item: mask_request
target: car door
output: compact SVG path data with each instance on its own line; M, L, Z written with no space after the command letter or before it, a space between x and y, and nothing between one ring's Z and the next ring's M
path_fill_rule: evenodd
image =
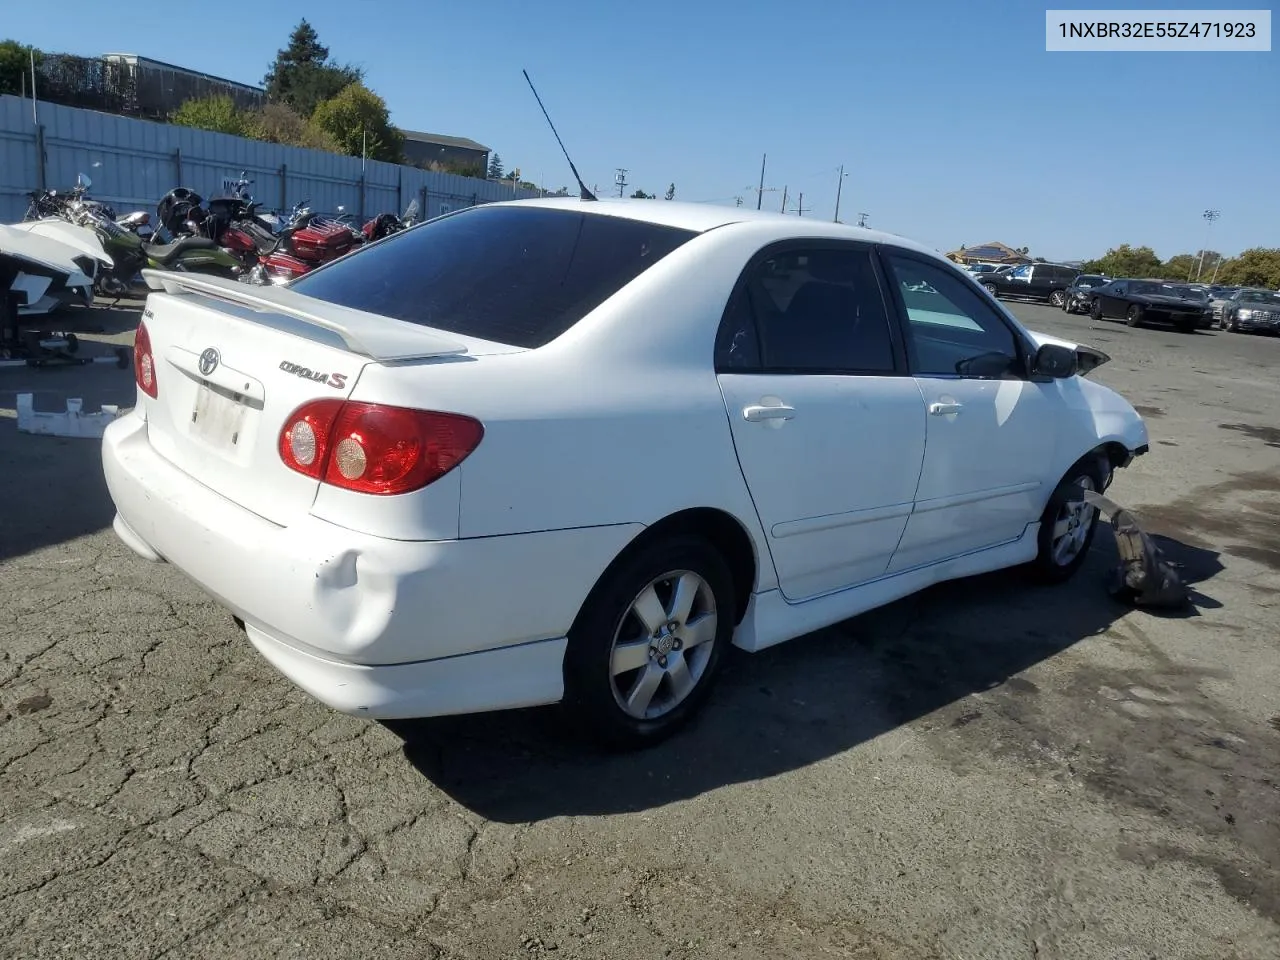
M1099 297L1103 317L1108 319L1122 316L1125 309L1124 297L1126 292L1127 285L1117 281L1101 289Z
M898 572L1018 539L1039 516L1050 492L1045 472L1056 446L1054 403L1043 385L1029 381L1025 374L1030 346L998 310L944 267L922 254L885 246L880 252L893 299L903 326L912 374L925 400L927 416L925 455L913 510L888 571ZM937 293L918 293L922 280Z
M748 264L728 304L717 339L716 368L739 462L769 545L783 596L792 603L851 586L884 575L911 511L924 454L926 419L921 392L907 372L905 350L887 307L881 277L869 244L813 241L770 245Z

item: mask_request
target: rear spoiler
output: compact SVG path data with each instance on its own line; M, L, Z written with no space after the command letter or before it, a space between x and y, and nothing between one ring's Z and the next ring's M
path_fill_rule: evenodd
M425 327L304 296L284 287L253 285L227 278L181 272L144 269L142 275L150 289L174 295L203 294L258 311L284 315L336 334L351 352L379 362L466 354L467 346Z

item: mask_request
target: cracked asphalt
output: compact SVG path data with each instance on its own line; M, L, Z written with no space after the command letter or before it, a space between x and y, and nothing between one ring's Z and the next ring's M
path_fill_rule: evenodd
M88 406L133 400L131 374L106 367L0 373L0 955L17 958L692 958L1190 958L1248 960L1280 957L1280 523L1279 338L1127 328L1020 304L1014 309L1036 328L1096 344L1115 359L1094 374L1139 404L1151 427L1152 452L1119 475L1111 495L1136 511L1195 588L1195 611L1175 617L1127 610L1108 599L1103 580L1117 557L1105 529L1079 578L1061 588L1032 588L1015 572L954 583L756 656L735 652L706 714L684 736L645 754L606 757L583 746L550 709L382 726L334 714L295 690L255 654L224 613L173 569L139 561L114 538L96 441L19 436L13 423L14 391L33 388L43 410L80 395ZM137 314L100 312L83 341L127 342Z

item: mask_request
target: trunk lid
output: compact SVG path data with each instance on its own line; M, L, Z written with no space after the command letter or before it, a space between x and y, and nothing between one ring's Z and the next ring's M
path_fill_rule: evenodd
M310 511L320 483L285 466L278 451L279 435L294 410L311 400L348 398L362 370L371 363L462 354L467 347L425 328L356 311L304 297L284 288L262 288L226 279L144 270L152 290L143 315L156 374L157 398L139 391L151 445L160 455L200 483L267 520L285 527Z

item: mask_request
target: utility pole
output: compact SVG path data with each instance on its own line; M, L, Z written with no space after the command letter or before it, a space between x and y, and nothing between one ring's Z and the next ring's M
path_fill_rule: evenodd
M864 212L860 212L858 215L859 218L857 226L865 228L868 214Z
M785 185L783 189L783 194L781 208L781 212L786 213L786 208L788 189Z
M35 47L33 46L29 48L31 74L32 82L31 87L33 119L33 125L38 126L38 120L36 72L36 66L34 56Z
M1211 285L1216 283L1216 279L1224 258L1220 255L1219 255L1211 280Z
M758 193L757 211L761 209L762 200L764 189L765 168L767 159L767 153L762 156L762 162Z
M843 163L840 168L837 189L837 194L833 219L834 222L839 222L839 213L843 180L845 177L844 168Z
M627 170L624 168L616 168L617 172L615 178L615 183L618 188L618 195L620 198L624 196L624 191L627 184L626 178Z
M803 203L803 191L799 195L797 207L797 215L802 217L806 209Z
M743 204L743 197L739 196L734 197L736 207L741 207Z

